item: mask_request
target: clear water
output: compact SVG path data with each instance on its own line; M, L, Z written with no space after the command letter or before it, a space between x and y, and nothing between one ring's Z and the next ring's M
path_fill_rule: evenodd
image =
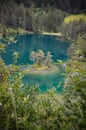
M35 85L39 86L41 92L45 92L49 89L53 88L53 87L57 90L55 91L61 92L63 90L64 82L64 77L63 73L65 72L63 72L61 67L58 68L60 69L58 73L58 71L53 73L39 74L37 75L33 74L29 74L25 75L23 79L24 83L28 81L28 85L30 86L33 85L31 86Z
M29 58L30 53L34 50L34 51L43 50L46 56L46 54L49 50L53 56L53 61L56 62L57 60L61 60L66 61L68 59L67 55L67 51L70 43L59 40L56 36L45 35L35 34L31 34L29 35L18 36L17 39L18 40L16 44L9 44L6 49L6 52L2 54L2 58L3 58L5 63L8 64L14 63L13 62L12 54L16 51L17 52L19 52L19 56L20 56L18 60L18 64L21 65L32 64L31 60ZM54 74L38 75L30 75L32 74L25 75L24 79L23 77L23 82L28 82L29 86L33 85L37 85L37 83L40 87L41 92L42 91L46 91L50 88L54 87L58 90L56 91L62 91L64 79L62 68L58 68L62 71L56 72Z

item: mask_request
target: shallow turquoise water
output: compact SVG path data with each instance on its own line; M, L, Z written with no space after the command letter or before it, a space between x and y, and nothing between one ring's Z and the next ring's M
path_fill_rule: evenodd
M31 86L31 85L35 85L39 86L41 92L45 92L49 89L53 87L56 88L57 91L60 92L63 90L64 80L64 71L62 71L62 68L58 66L59 70L53 73L50 72L49 74L49 72L44 74L28 74L24 76L23 81L25 84L28 80L28 85Z
M17 64L21 65L32 64L32 63L29 59L29 55L31 52L32 51L43 50L46 56L46 54L49 50L53 56L53 61L56 62L57 60L61 60L66 61L68 59L67 54L67 50L69 46L69 44L70 43L66 42L60 40L55 36L44 35L36 34L31 34L29 35L18 36L17 38L18 42L15 44L11 44L7 46L6 51L6 52L2 54L2 58L3 58L5 63L8 64L14 63L13 62L12 54L16 51L17 52L19 52L19 56L20 56L18 60L18 62ZM27 81L30 86L33 85L39 84L40 88L41 91L45 91L49 89L50 88L54 87L58 90L56 91L61 91L63 87L64 77L62 74L63 72L61 69L60 73L56 72L55 74L45 75L35 75L37 76L33 75L25 75L25 78L24 76L23 80L26 84Z

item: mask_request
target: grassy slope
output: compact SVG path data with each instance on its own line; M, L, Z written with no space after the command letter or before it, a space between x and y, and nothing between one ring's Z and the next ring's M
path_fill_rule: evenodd
M79 14L77 15L71 15L67 17L64 19L64 23L69 23L70 22L82 20L86 22L86 15L84 14Z

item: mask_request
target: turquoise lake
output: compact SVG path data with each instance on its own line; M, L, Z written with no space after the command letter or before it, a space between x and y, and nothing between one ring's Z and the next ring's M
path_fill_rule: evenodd
M8 65L13 63L13 59L12 56L14 52L19 52L19 57L17 65L23 65L32 64L32 62L29 57L31 51L36 51L41 50L46 54L49 50L53 56L53 61L56 62L57 60L61 60L66 61L68 59L67 52L67 51L69 47L69 43L58 39L56 36L47 35L34 34L30 34L28 35L17 36L16 38L17 40L17 43L7 45L6 52L2 54L2 57L5 63L8 64ZM23 81L24 83L28 83L29 86L36 85L34 86L39 85L40 89L40 91L46 91L50 88L55 87L58 92L62 91L63 87L64 81L63 71L61 67L59 67L60 72L56 72L52 74L51 73L49 74L41 75L43 74L36 75L32 74L28 74L24 76Z

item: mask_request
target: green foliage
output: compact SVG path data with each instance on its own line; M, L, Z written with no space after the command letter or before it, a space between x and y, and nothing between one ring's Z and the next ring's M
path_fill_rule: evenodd
M9 72L7 68L7 66L5 66L1 57L0 58L0 83L3 83L5 85L7 82Z
M7 30L5 24L2 29L2 36L4 39L7 35Z
M85 130L86 126L86 99L85 101L86 97L86 58L85 54L86 50L85 48L86 40L85 34L83 35L79 35L75 45L73 43L72 46L70 48L69 53L70 51L70 55L72 59L67 62L65 68L67 73L67 77L65 81L65 87L67 92L65 93L66 97L66 109L69 110L70 114L72 114L72 116L70 116L69 120L74 120L70 123L73 123L73 125L71 125L77 129L80 129ZM77 120L78 117L78 122Z
M68 23L67 24L74 21L78 21L82 20L82 21L86 22L86 15L84 14L80 14L76 15L71 15L67 17L64 19L64 23Z
M43 61L45 56L43 51L42 50L38 50L37 52L32 51L30 55L30 59L33 61L35 61L38 66L41 67Z
M85 30L86 26L86 22L84 20L80 19L81 20L74 20L67 23L65 21L62 25L62 29L61 30L63 37L71 41L75 41L77 39L78 35L82 34L80 35L82 35L86 33L86 28ZM70 16L69 15L69 17L70 17ZM85 15L85 17L86 17L86 16ZM75 17L74 16L74 18L75 18Z
M77 41L76 44L71 44L73 45L71 48L71 52L70 54L72 59L68 62L66 63L64 67L66 71L66 76L64 90L61 94L57 93L54 88L50 90L45 93L40 92L38 87L34 86L30 87L29 88L27 84L22 84L22 78L25 74L23 72L19 72L19 66L16 66L17 60L19 56L17 52L14 52L13 57L14 55L14 64L12 65L5 65L1 57L0 60L0 129L3 130L55 130L85 130L86 128L86 66L85 47L85 43L86 39L85 35L81 35L83 36L79 36ZM36 55L35 54L38 56L37 60L39 60L41 54L41 62L44 58L44 54L41 50L37 52L39 53L32 52L31 57L32 60L34 60ZM47 61L51 61L52 56L49 51L46 56L47 60ZM80 59L76 60L78 56L79 59L81 55L84 55L84 61ZM63 62L58 60L58 64L63 64ZM0 44L0 47L3 51L3 46L4 45Z
M21 4L22 3L27 7L31 7L33 5L37 7L41 7L41 8L45 7L49 5L56 8L60 9L67 12L67 11L71 13L85 12L86 10L85 9L86 5L85 1L79 0L80 1L76 0L77 1L69 0L49 0L51 1L47 0L43 0L45 1L41 0L40 1L38 0L17 0L19 1L15 0L8 0L10 1L3 0L5 1L1 0L0 3L2 5L6 5L11 4L11 6L13 2L18 3L16 4Z
M21 72L15 71L15 69L11 66L7 66L4 64L2 59L0 59L0 113L0 121L1 119L0 125L0 129L4 129L11 130L13 129L18 130L57 130L55 129L62 130L70 130L68 129L77 130L75 129L81 130L85 130L86 126L85 127L86 115L86 88L85 89L86 81L86 66L84 62L70 61L72 62L67 63L65 67L68 74L67 73L67 78L65 82L66 91L65 91L61 94L56 93L55 89L54 88L50 90L45 93L40 93L38 87L33 86L29 88L26 84L22 84L22 78L24 74ZM14 71L11 70L13 69Z
M49 7L41 8L37 8L33 6L29 7L31 8L27 8L22 4L18 5L15 3L11 3L11 7L9 3L9 5L4 5L4 7L1 6L1 11L0 15L1 19L0 23L2 27L3 23L3 20L4 22L5 20L4 25L2 30L3 36L6 36L9 31L9 33L13 34L14 33L15 35L15 31L17 34L18 32L22 32L22 28L23 30L27 30L37 32L43 32L41 31L50 32L58 32L60 31L60 27L63 20L67 13L61 11L57 9L50 6ZM14 29L12 30L13 29L8 29L8 32L6 28L9 28L7 27L12 28ZM13 13L10 13L11 12ZM19 28L21 29L18 29Z
M46 57L43 51L42 50L38 50L37 52L32 51L30 55L30 59L34 62L32 63L35 63L34 67L37 68L39 68L43 66L46 67L51 67L52 57L51 52L47 52Z
M0 44L0 53L4 51L5 49L5 45L1 43Z
M18 52L14 52L13 55L13 60L14 64L16 64L19 57L19 53Z
M62 99L62 95L61 97L54 93L54 90L49 90L47 94L39 94L38 89L36 86L34 89L33 85L31 88L29 88L23 84L22 84L21 80L23 75L21 72L15 72L11 74L10 71L10 69L6 66L4 65L2 60L0 60L1 61L0 66L1 69L2 67L2 70L0 70L0 73L4 74L5 76L4 80L0 82L0 112L1 110L0 118L1 122L0 123L0 129L5 129L10 130L14 129L16 130L20 129L25 130L25 129L27 130L50 129L54 129L55 126L56 129L56 125L54 126L54 120L56 120L56 112L57 114L59 110L60 112L61 107L63 104L63 102L60 102L60 99ZM61 104L61 106L57 104ZM58 107L56 106L58 105Z
M51 67L51 64L53 55L51 55L51 52L47 52L47 54L45 60L46 61L44 61L46 66Z
M74 60L73 61L69 61L69 62L66 67L66 70L68 74L67 73L67 77L65 83L65 87L69 89L68 90L66 94L67 96L66 95L67 101L67 105L66 103L67 109L71 110L70 109L73 111L70 111L73 116L73 122L74 120L73 124L74 126L74 122L78 128L79 127L78 129L82 128L80 129L84 130L86 126L86 100L85 101L86 97L86 86L85 88L86 84L86 62L82 62ZM78 122L77 120L78 117ZM69 119L71 119L70 117Z
M80 36L81 35L79 35L76 42L78 46L78 47L81 51L82 55L84 55L85 58L86 56L86 34L84 34Z
M81 61L86 61L86 34L82 34L84 35L78 35L78 38L77 38L75 43L70 44L70 46L68 50L68 55L73 59L75 59Z

